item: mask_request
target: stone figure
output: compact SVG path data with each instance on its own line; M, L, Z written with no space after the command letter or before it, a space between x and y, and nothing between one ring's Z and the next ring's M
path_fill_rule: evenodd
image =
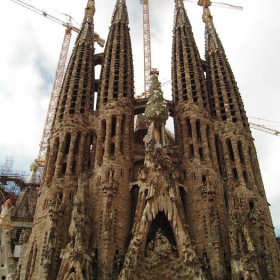
M147 258L148 257L152 257L154 253L154 249L155 243L154 245L154 240L151 240L148 244L146 251Z
M172 248L170 243L166 236L163 235L161 229L162 228L159 228L156 234L155 241L155 245L154 252L159 255L165 257L172 252Z
M11 216L12 207L13 207L11 199L7 199L5 203L2 206L1 214L0 215L1 217L6 219L9 220ZM1 220L0 219L0 224L3 223L5 223Z

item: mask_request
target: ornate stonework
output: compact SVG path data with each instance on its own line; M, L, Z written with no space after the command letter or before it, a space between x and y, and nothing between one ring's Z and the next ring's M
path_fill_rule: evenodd
M201 0L199 4L204 6L203 13L206 46L205 61L201 60L187 13L181 0L175 1L175 11L172 44L172 101L165 101L156 70L152 72L150 92L148 98L134 99L134 79L133 60L126 0L117 0L112 19L104 54L95 55L93 45L95 2L88 0L83 23L72 53L61 90L51 133L32 231L23 231L19 239L22 247L15 279L70 280L133 280L160 279L233 280L280 279L279 260L279 251L261 177L253 140L239 90L220 39L216 31L209 8L210 2ZM170 115L174 121L174 135L166 130L165 123ZM100 79L96 79L94 71L97 64L102 64Z
M152 102L147 105L145 116L151 121L147 134L144 139L146 149L144 165L139 171L139 198L136 209L136 214L132 232L133 236L128 249L122 271L119 279L159 279L163 277L166 279L204 279L199 259L191 243L184 217L182 201L180 197L178 183L179 175L179 171L177 166L173 164L171 159L167 152L165 143L163 142L164 136L164 129L162 129L166 119L166 111L163 103L157 103L157 107L153 107ZM157 76L153 76L151 80L152 81L149 100L161 100L162 94L158 81ZM157 226L153 228L152 224L158 220L160 214L162 219L167 219L163 229ZM171 240L169 240L164 231L169 232ZM161 137L158 137L158 131L161 131Z

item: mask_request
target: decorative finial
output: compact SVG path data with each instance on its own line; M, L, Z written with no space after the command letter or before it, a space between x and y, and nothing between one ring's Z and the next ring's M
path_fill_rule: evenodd
M154 136L153 137L155 141L156 144L160 144L161 140L161 131L162 127L166 122L168 118L168 111L166 107L166 102L165 102L163 97L163 93L161 89L161 84L158 80L158 74L159 74L158 70L154 69L152 69L151 74L151 85L150 85L148 101L145 110L145 117L148 122L153 126L153 132Z
M198 5L204 7L204 8L208 8L211 4L211 1L209 0L199 0L198 3Z
M94 0L88 0L87 6L85 10L84 23L87 22L88 22L92 23L93 21L93 16L95 13L95 4Z
M126 1L124 0L117 0L114 12L113 11L112 23L119 23L117 22L127 23L128 25L129 19L128 21L128 16L126 6Z
M165 124L165 123L168 118L168 111L166 107L165 106L165 102L163 97L163 93L161 88L161 84L158 79L158 73L159 73L156 69L152 69L151 74L151 85L149 91L149 95L147 104L145 110L145 116L148 121L153 122L159 122Z

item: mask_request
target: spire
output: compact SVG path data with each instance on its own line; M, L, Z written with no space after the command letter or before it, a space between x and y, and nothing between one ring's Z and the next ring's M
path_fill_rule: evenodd
M72 115L77 112L84 114L84 112L90 110L93 106L93 101L90 95L92 92L94 72L93 59L94 52L93 47L94 43L93 36L94 32L93 17L95 11L94 2L93 0L89 0L85 10L85 14L80 33L77 38L75 44L68 66L63 83L58 105L58 116L61 120L66 113Z
M213 18L209 9L209 3L204 0L203 7L203 20L205 24L205 46L207 67L208 71L207 75L207 79L212 115L220 120L225 121L230 120L234 123L241 121L245 129L249 128L248 122L239 90L222 44L217 33L213 22Z
M175 4L174 21L174 28L181 27L185 26L183 25L188 25L191 29L191 25L185 9L184 7L183 0L175 0Z
M93 23L93 17L95 13L95 4L94 0L88 0L87 7L85 9L85 13L84 17L83 24L88 23Z
M114 24L120 22L124 23L129 24L128 14L127 12L126 1L124 0L117 0L117 1L114 12L113 13L112 19L111 23Z
M172 76L173 98L176 104L179 102L186 102L189 104L196 104L208 109L208 102L205 82L202 65L198 49L194 39L191 25L182 0L176 0L175 3L173 34L172 61Z
M213 21L213 18L209 9L208 6L204 5L203 10L203 21L205 22L205 26L206 30L205 29L206 45L206 51L213 51L220 48L222 51L222 47L221 42L219 42L218 36L215 29Z
M104 56L103 64L100 77L100 82L98 98L98 108L114 100L120 100L122 97L125 103L132 101L134 93L133 69L131 43L128 24L129 22L127 8L125 0L118 0L116 3L112 18L110 30L107 40Z
M161 122L159 123L165 124L166 121L168 117L168 111L165 105L166 103L163 97L163 93L161 88L161 84L158 80L158 76L154 74L151 78L150 94L148 98L148 102L146 106L145 112L145 116L147 120L156 122Z
M79 34L76 41L76 44L84 42L88 42L88 43L92 44L91 42L93 38L92 33L93 35L93 17L95 13L95 4L93 0L88 0L87 6L86 6L85 10L84 17L80 33Z
M81 140L81 144L85 136L81 136L83 131L87 129L88 112L92 111L94 102L93 98L94 86L94 43L93 36L94 32L93 17L95 9L93 0L89 0L86 8L81 30L76 40L69 62L65 75L58 101L56 114L53 127L53 133L60 131L60 135L61 139L55 144L55 140L51 145L51 150L56 151L57 148L62 150L64 148L62 143L67 142L71 147L70 143L76 141L76 146ZM55 175L69 174L73 172L79 174L84 167L81 165L77 166L78 157L82 157L82 153L78 155L76 151L68 151L58 159L57 158L58 163ZM69 127L69 123L73 123L73 118L78 124L79 120L82 124L78 129L75 125ZM53 170L46 168L47 172L46 175L50 180L53 176ZM65 134L61 133L62 127L65 127ZM71 156L65 157L67 152L71 153ZM50 160L49 165L54 164Z

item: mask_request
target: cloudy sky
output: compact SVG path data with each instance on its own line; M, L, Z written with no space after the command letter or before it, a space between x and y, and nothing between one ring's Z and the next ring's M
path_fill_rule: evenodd
M20 172L24 171L28 174L30 163L37 157L53 80L64 33L64 27L28 10L9 0L1 0L0 7L1 40L0 51L0 166L4 165L6 157L14 157L13 169ZM279 70L280 60L279 52L280 48L280 19L279 14L280 0L261 1L257 0L224 0L233 5L243 6L243 11L212 6L212 12L217 30L222 41L240 89L245 106L250 122L268 125L272 128L280 131L280 118L279 114L280 96ZM170 80L171 72L171 48L174 0L150 0L152 55L152 66L159 69L161 83ZM279 187L280 177L279 167L280 163L280 137L252 129L267 195L271 208L272 215L277 234L280 235L280 191ZM142 8L138 0L127 0L129 14L134 60L135 82L136 93L141 93L143 89ZM83 17L83 13L87 0L76 1L62 0L24 0L28 3L44 9L51 14L65 20L63 13L71 15L79 25ZM116 0L96 0L95 30L106 39L113 9ZM200 53L204 58L204 26L202 20L202 9L194 3L185 2ZM164 90L166 98L170 98L170 86L165 86ZM97 46L95 52L102 52L101 48Z

